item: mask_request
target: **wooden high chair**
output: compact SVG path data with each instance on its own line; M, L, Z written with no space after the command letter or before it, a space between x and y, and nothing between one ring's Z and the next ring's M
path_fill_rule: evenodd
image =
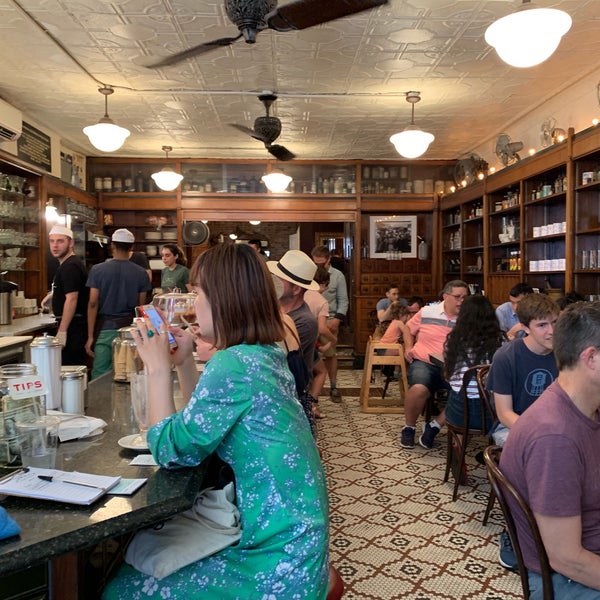
M367 413L398 413L403 412L404 399L408 390L407 374L404 353L403 345L399 343L383 343L379 341L374 341L371 336L367 343L360 398L361 400L361 411ZM384 398L371 396L371 379L374 365L393 365L399 367L400 375L398 382L399 384L399 398L396 404L392 404L388 401L384 402ZM395 350L398 355L391 355L379 354L378 351L385 351L388 350Z

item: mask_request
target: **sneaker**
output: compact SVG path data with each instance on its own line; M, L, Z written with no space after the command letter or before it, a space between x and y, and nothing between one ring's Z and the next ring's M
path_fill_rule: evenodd
M330 391L330 400L335 403L339 403L342 401L342 397L340 391L336 388L332 388Z
M401 432L401 437L400 444L402 448L409 449L414 449L415 433L415 427L405 426Z
M431 425L428 423L424 425L423 433L419 439L419 443L423 448L428 449L432 449L435 437L440 431L440 429Z
M499 540L499 561L502 566L513 571L518 571L518 566L516 557L510 538L508 531L504 530L500 535Z
M459 452L459 448L457 444L453 443L452 448L451 463L451 467L453 475L456 481L457 479L460 485L468 485L468 477L467 468L465 462L463 461L462 465L459 466L458 461Z

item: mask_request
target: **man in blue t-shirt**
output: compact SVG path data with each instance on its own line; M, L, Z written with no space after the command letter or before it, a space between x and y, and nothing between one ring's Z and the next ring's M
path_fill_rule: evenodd
M553 330L560 311L558 305L545 294L526 294L517 306L517 314L523 329L527 335L523 338L518 338L500 348L494 356L486 384L487 389L492 392L495 408L499 422L492 432L495 443L502 446L508 437L510 429L522 414L557 377L558 371L553 352ZM503 567L516 569L517 561L506 529L500 536L499 562Z
M87 310L88 330L88 340L85 347L88 355L94 358L91 379L96 378L112 369L112 342L118 334L118 329L131 324L135 315L135 307L144 303L147 292L152 289L147 273L143 268L129 260L131 250L135 239L133 234L127 229L118 229L113 234L111 239L112 259L103 263L94 265L90 271L86 285L89 289L89 298Z
M520 301L528 294L533 293L533 288L525 283L517 283L509 292L509 300L496 308L496 315L500 324L500 328L505 331L509 340L517 338L525 337L525 332L521 323L517 315L517 307Z

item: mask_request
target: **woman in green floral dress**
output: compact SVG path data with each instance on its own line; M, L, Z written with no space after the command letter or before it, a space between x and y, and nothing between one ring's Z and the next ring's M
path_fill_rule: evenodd
M284 336L275 290L263 260L247 245L222 244L202 253L193 268L191 280L198 293L196 303L198 351L208 347L216 349L199 380L192 354L192 338L187 331L172 329L180 347L170 356L168 341L145 322L138 323L138 348L149 374L150 421L155 425L148 431L148 443L157 463L166 468L197 465L214 452L234 469L236 484L236 500L241 516L242 536L240 542L204 559L191 564L160 580L143 574L124 564L104 592L105 600L167 599L264 600L325 599L328 588L328 507L325 477L308 422L298 401L293 380L283 351L274 343ZM177 370L182 393L189 401L184 409L176 414L171 393L171 359Z

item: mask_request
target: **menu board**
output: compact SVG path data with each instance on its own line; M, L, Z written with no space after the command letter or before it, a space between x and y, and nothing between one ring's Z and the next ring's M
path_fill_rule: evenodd
M31 164L39 167L49 172L51 171L51 138L43 132L23 120L22 127L22 133L17 142L17 154L19 158Z

